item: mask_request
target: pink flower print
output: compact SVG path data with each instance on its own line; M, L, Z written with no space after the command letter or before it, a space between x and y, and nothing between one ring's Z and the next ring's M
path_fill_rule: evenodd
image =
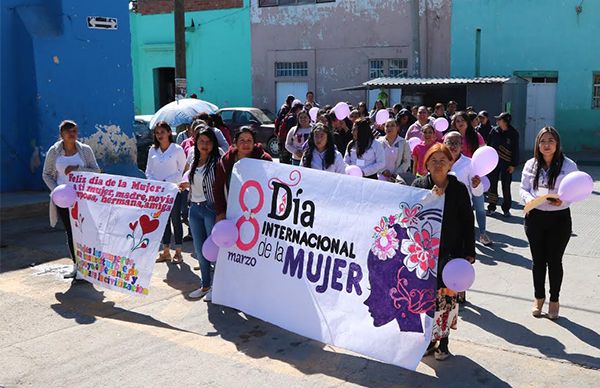
M433 234L432 227L427 221L423 226L422 230L413 227L408 229L410 239L406 239L402 241L401 252L406 255L404 261L405 266L411 271L415 271L418 278L423 279L427 279L430 273L437 277L437 261L439 250L440 239Z
M382 229L378 228L379 230L373 244L372 249L373 254L377 256L380 260L384 261L394 256L399 246L399 243L396 231L392 228L388 228L386 227Z
M422 208L422 205L418 204L411 208L409 205L403 202L399 205L401 206L400 221L401 226L406 228L410 226L416 225L419 223L419 219L417 215Z

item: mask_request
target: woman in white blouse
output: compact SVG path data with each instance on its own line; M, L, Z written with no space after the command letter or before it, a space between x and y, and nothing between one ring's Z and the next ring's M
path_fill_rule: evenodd
M546 269L548 269L550 302L547 316L551 319L557 319L559 315L559 296L563 275L562 258L571 235L572 223L569 207L570 203L564 202L559 199L552 199L532 210L525 217L525 230L530 246L533 262L532 267L535 299L532 309L532 315L536 317L541 316L545 298L545 287ZM523 169L520 190L521 198L525 204L540 196L557 193L561 180L568 174L578 170L576 164L569 158L565 157L561 149L559 133L552 127L545 127L540 130L536 138L533 158L527 161Z
M379 178L386 181L406 183L404 177L408 178L411 174L407 172L411 165L411 161L412 157L410 148L406 140L398 135L399 128L395 118L389 118L384 125L385 135L376 139L383 146L385 157L385 165L383 171L379 173Z
M60 140L50 147L46 155L43 170L43 180L51 191L59 185L68 183L68 175L73 171L80 171L101 172L96 160L93 151L90 146L77 141L78 127L74 121L68 120L63 120L59 126ZM59 216L65 228L70 255L74 263L72 271L64 276L66 278L74 278L77 272L76 259L74 249L72 232L69 214L69 209L56 207L53 202L50 202L50 223L53 228L56 224Z
M154 144L150 148L148 155L148 160L145 172L147 179L166 182L170 182L176 184L180 183L185 169L186 159L183 148L174 142L170 126L166 122L162 121L157 124L154 129ZM175 242L175 254L172 261L174 263L181 263L183 260L181 252L182 245L183 231L181 219L180 215L181 211L181 193L178 193L176 197L169 217L170 221L167 225L162 239L163 251L155 262L166 262L171 261L170 247L171 233L171 223L173 226L173 230Z
M344 160L345 164L358 166L362 171L364 177L373 179L377 179L377 174L385 168L385 153L382 145L373 138L370 125L368 119L361 118L355 122L352 130L353 140L348 144Z
M301 165L305 167L344 174L346 165L340 152L336 150L333 134L326 126L321 123L317 123L314 127L308 139L306 148L301 161Z
M299 111L297 115L298 124L290 129L287 135L285 146L287 151L291 153L292 157L292 165L300 165L300 161L302 157L304 145L307 140L312 130L310 116L306 111Z

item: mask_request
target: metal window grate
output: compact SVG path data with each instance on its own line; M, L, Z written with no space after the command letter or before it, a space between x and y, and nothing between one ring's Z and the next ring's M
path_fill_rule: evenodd
M369 63L369 78L372 79L381 77L385 76L384 69L384 60L380 60L376 59L377 60L370 60Z
M408 60L406 59L390 59L389 62L389 76L392 77L407 77L408 75Z
M308 77L308 67L307 62L275 62L275 77Z
M592 105L592 109L600 109L600 73L596 73L594 74L593 83L593 88Z

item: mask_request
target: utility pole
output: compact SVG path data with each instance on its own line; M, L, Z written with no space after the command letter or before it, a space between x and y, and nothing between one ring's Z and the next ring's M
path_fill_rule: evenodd
M186 97L187 93L186 68L186 58L185 35L185 15L184 0L174 0L174 5L175 49L175 92L176 100Z

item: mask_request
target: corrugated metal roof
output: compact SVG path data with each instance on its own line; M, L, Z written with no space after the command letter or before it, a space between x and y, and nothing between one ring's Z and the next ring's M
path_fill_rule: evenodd
M362 85L367 87L382 87L416 85L455 85L478 84L488 84L503 83L509 80L509 77L486 77L464 78L408 78L386 77L382 77L376 79L370 80L363 83Z

